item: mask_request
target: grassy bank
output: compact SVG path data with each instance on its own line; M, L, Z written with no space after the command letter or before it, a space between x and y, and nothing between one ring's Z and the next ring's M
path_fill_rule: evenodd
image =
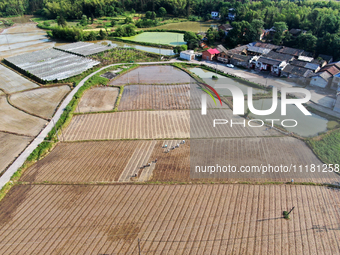
M335 130L317 137L313 138L307 139L307 143L311 148L316 155L318 156L321 161L327 164L334 164L332 165L338 164L338 168L340 164L340 129Z

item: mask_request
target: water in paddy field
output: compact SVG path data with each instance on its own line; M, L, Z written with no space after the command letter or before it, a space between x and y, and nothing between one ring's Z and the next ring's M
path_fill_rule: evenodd
M174 46L186 44L183 39L184 38L184 34L180 33L164 32L146 32L130 37L122 37L122 39L131 40L131 41L140 42L144 42L162 44L166 44Z
M146 52L155 53L168 56L175 55L175 53L170 49L158 48L154 47L144 46L122 42L116 41L110 41L106 40L104 41L93 41L93 43L97 43L99 42L103 44L110 44L115 47L134 48L138 50L144 51Z
M226 96L230 96L232 95L229 89L223 88L223 85L227 84L231 84L240 88L244 94L245 96L248 92L248 88L251 86L247 86L246 83L247 82L243 83L239 80L231 78L226 77L206 70L199 68L190 68L189 70L193 73L197 75L201 78L209 85L216 89L217 92L221 95ZM268 93L267 91L255 88L252 88L253 92L253 94L264 94ZM218 79L212 79L213 75L218 77Z
M279 120L288 119L295 119L299 124L295 127L290 128L286 127L285 129L291 132L298 134L299 136L306 137L317 136L318 133L327 131L327 125L329 121L326 119L318 115L313 113L309 116L304 115L295 105L287 105L287 109L286 111L287 115L283 116L281 114L281 101L282 100L278 99L278 103L276 111L272 114L265 116L261 116L250 113L249 116L253 117L252 118L264 120L267 119L281 119ZM253 103L255 109L260 110L266 110L271 108L272 104L272 99L261 99L259 100L254 100ZM288 122L284 125L293 125L293 122ZM274 124L280 124L280 121L275 121ZM245 111L248 107L246 102L246 104Z

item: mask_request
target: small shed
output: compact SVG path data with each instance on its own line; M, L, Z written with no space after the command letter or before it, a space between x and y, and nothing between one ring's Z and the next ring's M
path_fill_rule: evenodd
M195 55L193 50L188 50L184 51L181 51L180 54L180 58L190 61L195 59Z

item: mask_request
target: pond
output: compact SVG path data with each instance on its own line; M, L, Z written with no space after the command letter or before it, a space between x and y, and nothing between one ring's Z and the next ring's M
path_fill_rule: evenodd
M229 89L225 88L224 87L225 84L231 84L238 87L242 90L245 95L248 93L247 91L250 86L248 86L246 82L243 82L240 80L235 79L226 77L206 70L199 68L189 68L188 70L197 75L201 78L209 85L215 88L217 92L221 95L226 96L230 96L232 95ZM263 94L268 92L266 91L261 89L253 88L253 94ZM213 74L214 75L218 77L218 79L212 79Z
M149 28L142 28L141 30L158 29L174 30L191 31L196 33L201 32L205 32L211 27L217 27L218 24L217 23L205 22L179 22L177 23L171 23L155 27Z
M146 32L130 37L122 37L122 39L131 40L131 41L140 42L144 42L162 44L166 44L174 46L186 44L187 43L183 41L184 34L179 33L163 32Z
M261 116L250 113L249 116L256 119L260 119L264 121L266 119L281 119L279 120L288 119L295 119L298 123L296 127L292 127L290 128L288 127L284 128L290 132L293 132L303 137L309 137L318 135L318 133L327 131L327 125L329 121L326 119L318 115L313 113L309 116L305 115L294 105L287 105L287 115L282 117L281 113L281 101L279 98L277 108L275 112L269 115L265 116ZM266 110L271 108L272 104L272 99L261 99L259 100L254 100L253 104L255 109L262 110ZM286 125L294 125L294 123L287 121ZM277 121L273 124L278 124L281 122ZM245 110L249 107L246 105Z

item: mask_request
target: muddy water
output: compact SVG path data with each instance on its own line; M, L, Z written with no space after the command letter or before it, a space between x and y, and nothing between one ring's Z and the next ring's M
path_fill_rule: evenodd
M320 116L313 113L309 116L304 115L295 105L287 105L287 115L282 117L281 112L281 100L279 99L276 111L274 113L267 116L259 116L251 113L250 116L254 118L263 120L268 119L278 119L282 121L284 119L295 119L298 123L297 127L286 128L289 132L293 132L303 137L307 137L314 136L318 135L319 132L323 132L327 131L328 120ZM271 108L272 104L272 99L262 99L260 100L255 100L253 104L255 109L262 110L266 110ZM294 122L290 122L286 121L285 125L294 125ZM277 120L274 124L281 124Z
M184 38L184 34L179 33L161 32L145 32L143 33L129 37L123 37L123 39L129 40L137 42L146 42L150 43L167 44L175 46L180 45L186 44L183 39Z
M110 41L107 40L103 41L93 41L93 43L99 43L106 44L110 43L111 45L115 47L134 48L138 50L144 51L146 52L155 53L163 55L170 55L168 56L175 55L175 54L172 49L167 49L152 47L138 45L115 41Z
M248 93L247 91L249 87L245 84L247 83L242 83L238 80L231 78L226 77L209 71L199 68L190 68L189 70L193 73L194 73L204 80L207 84L215 88L217 92L221 95L227 96L231 96L232 95L230 91L230 90L225 88L225 84L230 84L239 87L245 95ZM264 90L259 89L255 88L252 88L253 92L253 94L261 94L268 93ZM218 79L212 79L213 75L218 77Z
M37 28L35 23L25 23L23 24L18 24L15 26L4 30L0 35L0 58L5 58L11 56L44 49L51 48L58 42L49 40L45 31L41 29Z

